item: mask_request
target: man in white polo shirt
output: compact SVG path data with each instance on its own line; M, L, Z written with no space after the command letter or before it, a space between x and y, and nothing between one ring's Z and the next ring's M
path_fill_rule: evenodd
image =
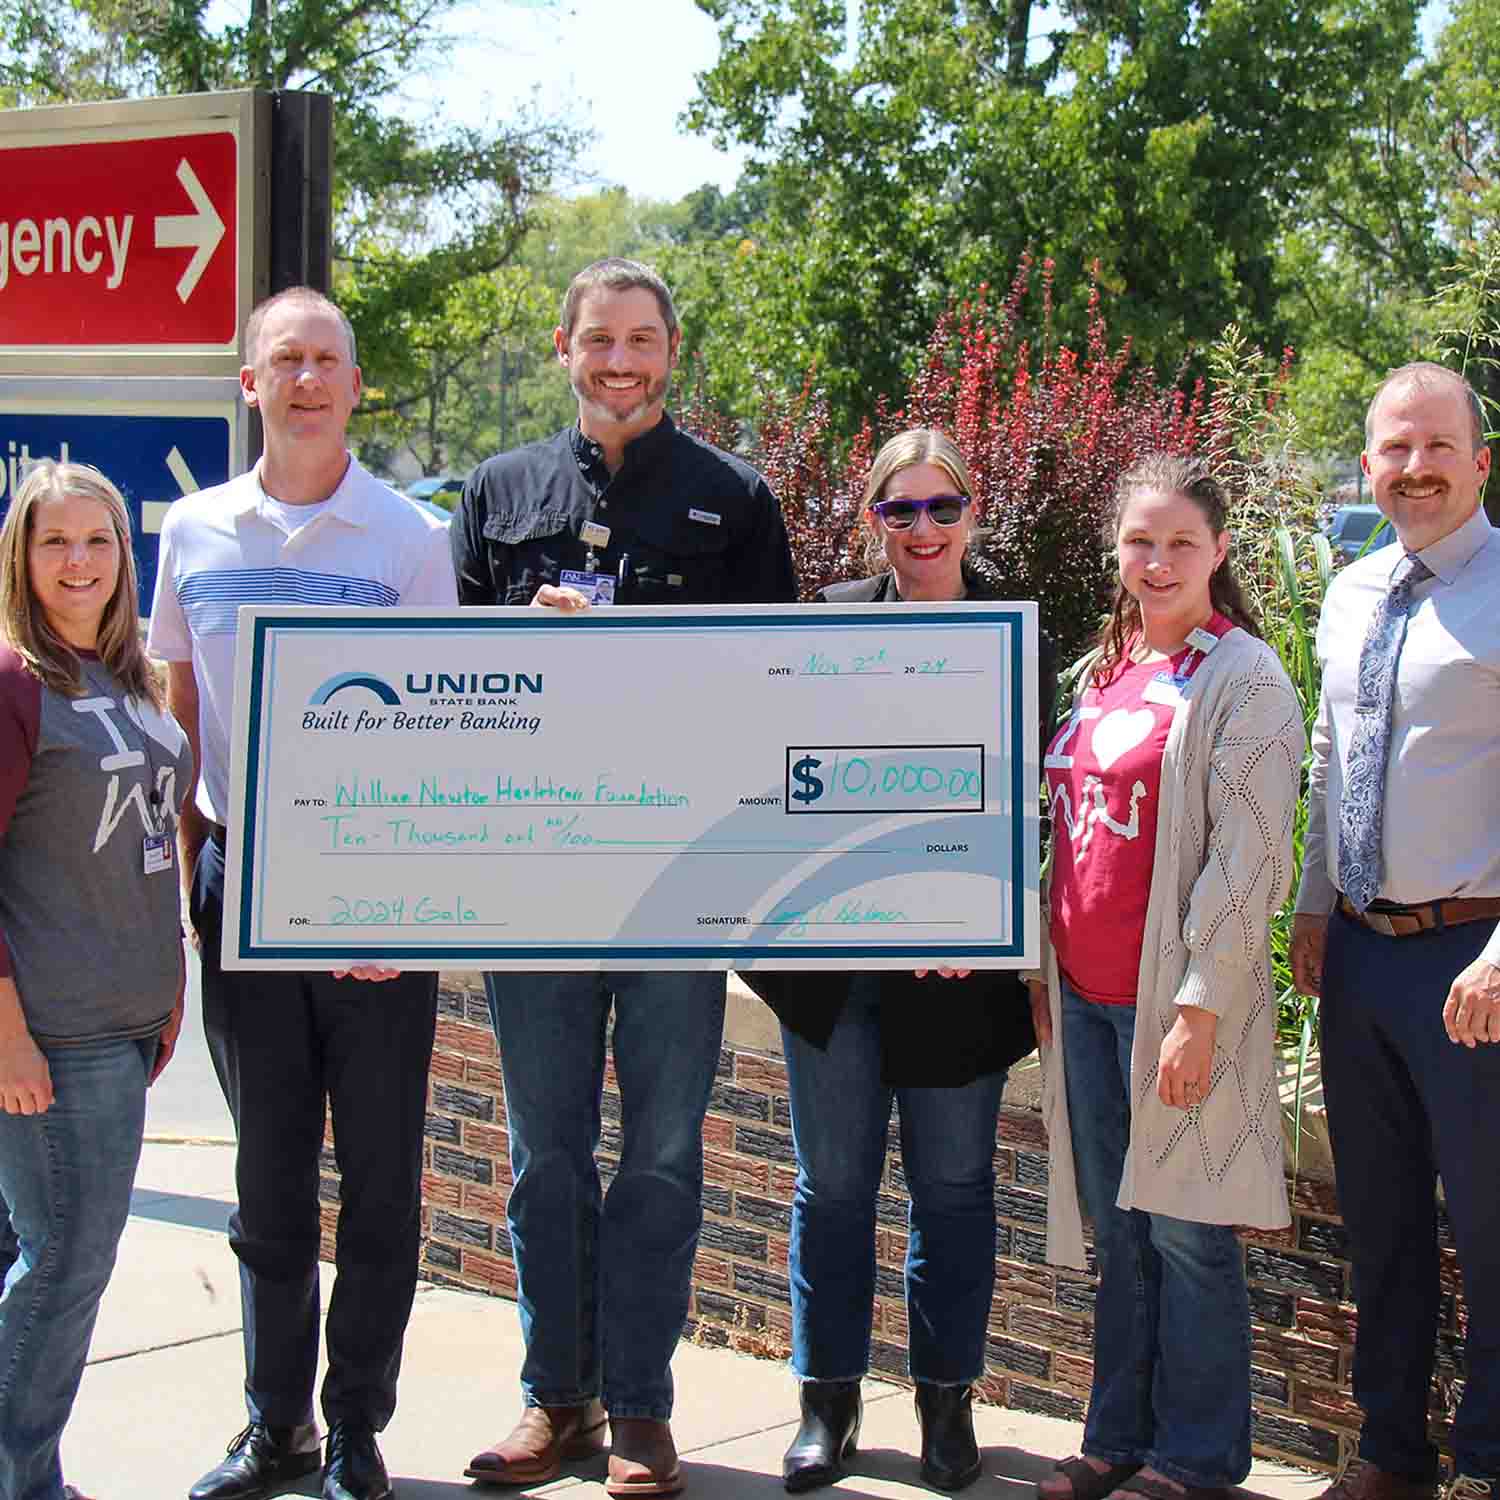
M218 1077L236 1124L238 1206L228 1228L241 1270L248 1424L190 1493L193 1500L254 1500L318 1468L321 1456L312 1403L318 1351L319 1168L325 1101L331 1106L341 1180L336 1281L327 1316L328 1370L321 1397L329 1432L322 1491L325 1500L384 1500L391 1490L374 1437L393 1413L403 1338L414 1293L419 1242L420 1174L427 1076L435 1023L436 976L363 966L352 977L385 980L378 993L335 974L223 972L219 963L237 607L241 604L452 605L456 600L446 529L365 472L346 448L346 427L362 388L352 328L335 304L308 288L281 292L253 310L247 328L242 393L262 417L266 450L253 472L175 503L165 521L148 648L170 664L170 705L194 745L200 776L180 823L182 862L201 959L205 1027Z

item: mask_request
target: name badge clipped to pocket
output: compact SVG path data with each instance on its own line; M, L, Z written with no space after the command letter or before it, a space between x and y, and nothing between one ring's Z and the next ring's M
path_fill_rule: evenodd
M173 869L172 836L166 833L145 836L143 848L143 872L149 875Z
M573 589L585 596L591 605L613 605L615 601L616 579L608 574L563 568L559 575L560 586Z

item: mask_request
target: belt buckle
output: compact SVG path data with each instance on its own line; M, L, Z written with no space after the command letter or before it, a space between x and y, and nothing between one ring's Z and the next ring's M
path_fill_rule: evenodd
M1363 920L1368 927L1381 935L1394 938L1398 935L1390 916L1384 913L1367 910L1362 914Z

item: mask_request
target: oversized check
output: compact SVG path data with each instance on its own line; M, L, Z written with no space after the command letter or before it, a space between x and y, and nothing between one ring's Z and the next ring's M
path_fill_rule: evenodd
M225 968L330 968L377 960L405 966L557 969L1001 967L1034 966L1039 948L1036 621L1032 603L595 609L569 618L546 609L240 609L223 957Z

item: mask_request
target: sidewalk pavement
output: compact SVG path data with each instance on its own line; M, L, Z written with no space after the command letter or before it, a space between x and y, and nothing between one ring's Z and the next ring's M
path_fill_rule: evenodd
M67 1479L98 1500L180 1500L244 1424L238 1272L223 1229L233 1202L233 1149L226 1144L180 1143L158 1139L146 1145L115 1273L103 1302L91 1356L62 1448ZM566 1493L570 1500L603 1500L603 1461L567 1471L551 1484L518 1490L474 1487L461 1476L469 1457L508 1431L517 1413L521 1340L515 1306L509 1301L422 1284L409 1328L398 1412L381 1441L399 1500ZM690 1496L700 1500L769 1500L782 1494L779 1461L794 1428L795 1384L784 1365L684 1344L673 1363L678 1397L673 1424ZM976 1426L984 1452L984 1474L966 1495L1026 1500L1054 1458L1077 1452L1082 1431L1072 1422L976 1405ZM831 1497L900 1500L935 1494L916 1479L916 1426L909 1390L870 1380L856 1471L828 1492ZM1258 1462L1246 1490L1277 1500L1309 1500L1327 1484L1321 1477ZM315 1477L288 1494L317 1495Z

